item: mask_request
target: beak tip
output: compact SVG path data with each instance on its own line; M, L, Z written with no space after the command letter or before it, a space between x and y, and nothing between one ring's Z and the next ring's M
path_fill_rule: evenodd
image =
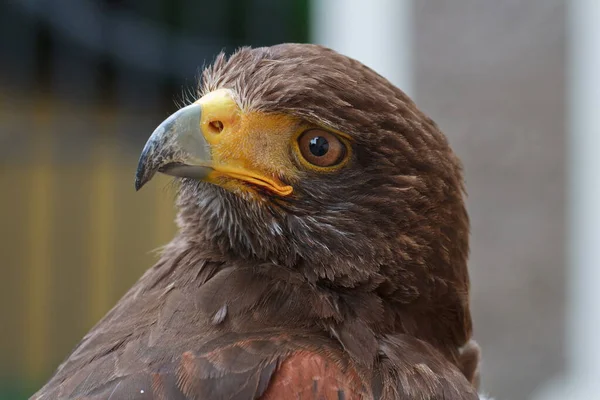
M140 162L137 169L135 178L134 185L136 192L138 191L150 180L146 173L146 169L144 163Z
M136 191L138 191L153 178L156 173L160 171L161 167L172 162L174 154L186 153L191 150L187 147L193 144L191 151L197 151L204 156L206 144L201 129L201 122L202 108L197 104L193 104L179 110L170 116L156 128L146 143L140 156L136 172L134 186Z
M143 186L150 181L154 174L153 172L149 174L146 173L146 169L142 169L137 172L134 183L134 185L136 192L140 190Z

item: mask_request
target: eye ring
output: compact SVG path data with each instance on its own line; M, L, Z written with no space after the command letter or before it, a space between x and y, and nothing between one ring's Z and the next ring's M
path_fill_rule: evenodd
M347 154L347 150L346 146L338 136L325 130L319 129L309 129L301 134L297 139L297 143L300 154L305 161L316 167L327 168L336 166L344 160Z

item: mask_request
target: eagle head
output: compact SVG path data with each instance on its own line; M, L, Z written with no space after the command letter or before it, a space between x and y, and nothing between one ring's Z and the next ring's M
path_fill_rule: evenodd
M468 306L469 279L466 267L469 223L463 200L463 181L460 162L451 150L445 136L431 119L424 115L402 91L363 64L322 46L303 44L287 44L264 48L243 48L229 57L220 54L212 65L204 70L197 100L169 117L155 130L143 150L136 176L137 190L159 172L174 176L180 181L178 198L180 237L223 258L296 271L311 284L333 288L342 295L366 291L376 294L378 303L372 310L397 316L372 329L401 330L429 340L461 347L471 335L471 321Z

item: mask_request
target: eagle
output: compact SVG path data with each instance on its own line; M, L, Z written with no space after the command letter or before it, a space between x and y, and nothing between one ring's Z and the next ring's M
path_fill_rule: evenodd
M461 163L435 122L424 114L406 94L364 64L325 47L308 44L282 44L270 47L241 48L229 56L221 54L202 72L196 101L171 115L154 130L141 153L135 179L137 191L158 172L175 177L178 233L163 250L158 262L140 278L115 307L86 335L33 399L230 399L234 400L315 399L355 400L362 399L477 399L479 348L472 338L468 276L469 228Z

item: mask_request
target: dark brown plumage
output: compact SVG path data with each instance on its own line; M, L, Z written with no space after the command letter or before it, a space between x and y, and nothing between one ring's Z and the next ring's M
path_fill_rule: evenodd
M360 63L321 46L289 44L265 48L243 48L227 59L223 54L204 73L200 96L225 88L230 89L242 113L285 116L297 121L348 135L351 148L347 164L330 174L301 166L293 153L277 154L267 161L274 171L268 176L294 188L291 195L280 195L248 183L219 180L211 182L182 177L178 199L180 232L165 249L161 258L80 343L48 383L32 398L39 399L314 399L476 399L475 379L479 350L471 340L467 262L469 221L464 207L461 166L434 122L423 114L403 92ZM268 156L270 143L278 138L262 134L260 146ZM137 173L148 180L152 173Z

